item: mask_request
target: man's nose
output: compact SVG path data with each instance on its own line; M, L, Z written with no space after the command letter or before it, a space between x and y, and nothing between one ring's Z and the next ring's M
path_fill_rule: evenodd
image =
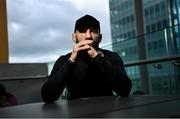
M89 29L86 31L86 37L87 39L92 37L91 32Z

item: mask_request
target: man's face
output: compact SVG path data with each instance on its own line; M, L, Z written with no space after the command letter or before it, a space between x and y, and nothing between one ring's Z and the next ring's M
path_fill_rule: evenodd
M76 29L75 36L76 42L80 42L84 40L93 40L94 45L98 45L101 40L101 35L99 29L97 29L89 28L84 30L78 31Z

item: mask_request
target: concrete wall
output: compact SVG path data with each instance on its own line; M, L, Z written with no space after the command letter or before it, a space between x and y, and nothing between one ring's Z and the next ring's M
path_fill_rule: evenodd
M9 92L15 95L18 101L18 104L25 104L30 103L43 101L41 99L41 92L40 94L42 84L47 80L48 71L47 66L47 65L43 63L41 64L0 64L0 82L2 85L3 83L6 88L7 92Z

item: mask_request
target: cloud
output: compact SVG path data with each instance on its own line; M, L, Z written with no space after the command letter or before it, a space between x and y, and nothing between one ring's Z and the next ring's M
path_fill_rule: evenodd
M102 44L110 42L110 35L108 5L108 1L100 0L91 0L87 1L83 0L75 0L77 1L71 0L7 0L8 16L8 32L9 42L10 58L10 62L49 62L57 59L61 55L71 51L73 43L71 39L71 35L74 28L74 24L75 20L85 14L90 14L94 16L100 20L103 37Z

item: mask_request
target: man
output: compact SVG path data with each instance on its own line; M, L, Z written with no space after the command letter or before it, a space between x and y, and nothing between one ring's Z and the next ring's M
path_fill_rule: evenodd
M18 104L17 101L16 97L10 93L6 92L6 89L3 84L0 84L0 108L3 107L9 106L13 106Z
M47 82L42 86L42 97L43 101L49 103L53 102L58 99L65 87L66 87L69 95L69 99L74 99L87 97L100 96L113 96L113 91L118 95L124 97L129 95L132 85L131 81L127 75L123 65L123 61L117 53L105 50L99 48L99 43L101 42L102 36L100 32L100 25L99 21L95 18L89 15L85 15L76 21L74 32L72 36L73 40L75 43L72 52L66 55L60 57L56 62L49 77Z

